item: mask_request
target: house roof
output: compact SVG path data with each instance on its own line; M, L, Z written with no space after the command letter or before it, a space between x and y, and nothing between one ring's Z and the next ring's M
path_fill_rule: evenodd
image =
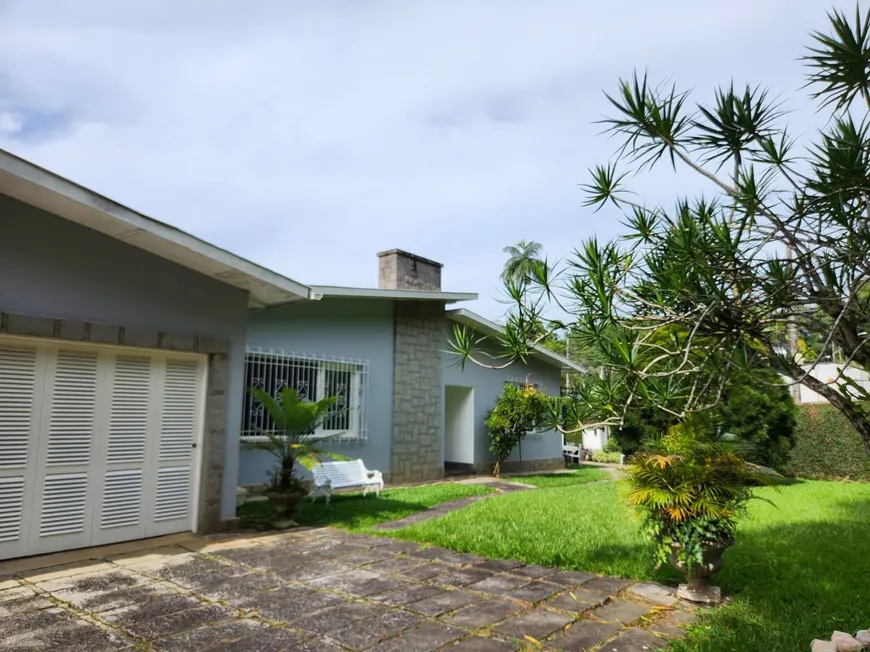
M466 325L483 335L494 335L503 333L502 326L464 308L447 311L447 317L458 323ZM566 358L540 345L534 345L532 354L541 361L566 371L584 373L588 370L583 366L573 362Z
M414 290L401 290L312 285L311 297L315 299L324 298L357 298L395 300L430 301L436 301L448 303L476 300L479 296L475 293L463 293L436 291Z
M176 228L148 217L1 149L0 150L0 192L28 204L47 211L215 279L248 292L251 305L270 306L307 300L311 294L310 288L204 241Z

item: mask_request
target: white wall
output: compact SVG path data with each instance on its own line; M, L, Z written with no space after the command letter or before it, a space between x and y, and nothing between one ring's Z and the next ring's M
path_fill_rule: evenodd
M844 365L835 363L818 363L811 372L812 377L831 384L836 378L841 386L845 383L839 378ZM802 404L811 403L827 403L826 399L814 391L802 385L797 385L797 402ZM870 392L870 374L855 366L849 366L843 374L853 379L866 390ZM803 365L805 370L810 369L811 365Z
M474 431L474 392L472 387L445 386L445 449L444 458L446 462L455 462L473 465L475 444Z
M599 451L603 450L609 437L609 433L607 427L601 427L599 428L589 429L584 431L583 436L583 448L588 450Z

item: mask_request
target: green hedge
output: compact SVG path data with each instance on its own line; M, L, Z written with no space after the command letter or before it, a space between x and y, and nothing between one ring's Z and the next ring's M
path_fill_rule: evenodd
M788 467L788 472L804 477L842 479L870 481L870 459L858 434L847 420L834 408L827 404L799 405L795 446L792 452Z

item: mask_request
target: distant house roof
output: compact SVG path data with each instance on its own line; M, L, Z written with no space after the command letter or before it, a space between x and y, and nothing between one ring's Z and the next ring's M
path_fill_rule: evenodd
M458 323L466 325L483 335L495 335L503 333L502 326L466 309L447 310L447 317ZM584 373L588 370L583 366L573 362L566 358L540 345L534 345L532 354L541 361L566 371Z
M49 212L222 282L248 292L251 305L270 306L306 300L310 297L310 288L213 245L171 226L148 217L1 149L0 150L0 193Z
M403 290L326 286L311 285L312 298L354 298L419 301L436 301L448 303L476 300L479 296L474 293L464 293L418 290Z

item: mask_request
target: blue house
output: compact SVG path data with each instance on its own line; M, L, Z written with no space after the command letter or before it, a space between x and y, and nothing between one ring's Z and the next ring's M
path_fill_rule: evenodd
M381 470L389 482L418 482L442 478L447 472L489 472L492 466L484 420L506 383L532 383L548 395L559 396L562 370L583 371L576 365L544 348L537 349L527 364L516 363L500 371L469 363L460 369L457 356L447 349L455 324L466 325L485 337L497 333L499 326L459 306L478 295L441 291L441 263L396 249L379 253L378 289L311 286L314 300L280 307L250 310L247 332L246 382L274 393L287 384L313 400L336 394L344 409L340 417L323 425L324 434L339 435L335 450L345 455L363 459L368 468ZM562 439L557 433L533 433L503 466L505 470L541 470L562 467ZM272 462L268 453L243 449L240 460L239 480L242 485L262 483ZM250 394L246 399L241 438L255 438L264 423L261 407Z
M487 335L499 327L460 307L477 295L440 291L441 265L397 250L381 253L378 289L308 286L259 266L0 150L0 560L186 531L211 532L234 527L236 486L264 482L270 463L266 454L245 449L241 443L266 422L246 388L256 385L273 392L289 384L310 398L337 395L345 408L323 425L326 434L340 434L337 450L383 472L391 483L435 480L454 470L486 472L490 463L483 420L505 383L535 382L545 392L558 395L560 371L571 363L542 349L528 363L497 372L468 365L462 372L446 349L454 323L463 323ZM532 434L513 460L513 468L549 468L561 465L561 438L551 433Z

